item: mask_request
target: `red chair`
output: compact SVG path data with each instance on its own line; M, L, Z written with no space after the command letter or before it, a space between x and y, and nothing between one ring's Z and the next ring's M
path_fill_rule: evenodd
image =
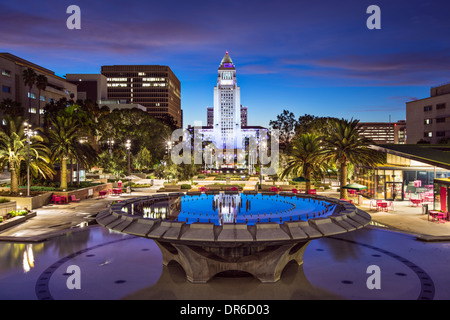
M316 195L317 194L316 189L310 189L308 193L311 195Z
M293 190L292 188L292 192L295 194L299 193L298 192L298 190L294 188Z
M71 195L70 197L70 201L73 202L78 202L81 200L77 198L76 197L75 195Z
M238 188L236 187L231 187L231 191L238 191Z
M58 201L58 203L61 203L61 197L56 195L53 195L52 198L51 203L52 201L55 205Z

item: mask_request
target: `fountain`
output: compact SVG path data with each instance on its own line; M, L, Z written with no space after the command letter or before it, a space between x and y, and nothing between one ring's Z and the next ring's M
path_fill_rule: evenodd
M303 254L308 244L315 239L352 231L366 226L371 220L370 215L346 201L314 195L283 193L279 195L270 195L239 193L228 194L224 193L215 194L187 195L183 193L168 193L125 200L98 214L97 222L105 227L113 230L154 240L162 252L164 266L174 261L180 264L185 271L187 279L194 283L204 283L217 274L244 272L251 274L262 282L269 283L278 281L285 266L291 261L296 261L300 266L303 262Z

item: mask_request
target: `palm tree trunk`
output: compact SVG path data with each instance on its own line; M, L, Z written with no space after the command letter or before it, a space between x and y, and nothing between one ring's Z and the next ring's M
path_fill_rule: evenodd
M10 192L13 193L18 193L19 191L18 179L17 172L15 168L11 168L10 173L11 171L11 181Z
M342 161L340 165L340 199L344 199L348 200L348 196L347 189L342 188L347 185L347 165L346 161Z
M309 194L309 190L311 189L311 172L308 166L307 168L306 166L305 171L306 188L305 193L308 194Z
M67 160L64 156L61 160L61 179L60 188L62 189L66 189L67 191Z

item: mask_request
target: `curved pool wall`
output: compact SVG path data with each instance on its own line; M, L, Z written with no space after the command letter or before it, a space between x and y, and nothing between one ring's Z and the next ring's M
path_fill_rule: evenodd
M242 271L252 274L262 282L277 282L285 266L291 261L296 261L300 266L303 262L303 253L311 240L347 232L362 228L370 223L370 215L346 201L314 195L297 195L290 193L275 195L255 195L255 201L251 205L253 210L264 208L272 210L280 205L286 209L267 215L264 222L259 211L260 218L240 222L235 214L233 222L215 221L208 215L208 221L199 218L206 219L206 211L202 211L202 202L208 203L211 208L213 199L219 199L200 194L188 195L181 193L169 193L131 199L112 205L110 209L97 214L97 223L113 230L152 239L157 243L163 254L163 264L167 266L172 261L179 263L183 268L189 281L196 283L205 283L216 274L231 271ZM166 210L150 211L154 216L143 214L143 209L150 203L167 203ZM182 205L185 200L197 209L191 220L183 215ZM299 212L301 204L305 205L306 212ZM244 198L245 194L234 193L234 196L240 196ZM241 210L242 220L244 213L242 204ZM306 220L301 219L307 216Z

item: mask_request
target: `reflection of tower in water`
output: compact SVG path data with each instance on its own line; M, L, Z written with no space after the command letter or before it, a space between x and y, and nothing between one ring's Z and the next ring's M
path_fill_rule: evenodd
M213 209L216 208L218 212L219 218L219 222L221 225L227 223L235 223L236 221L237 212L240 211L242 204L242 200L240 194L219 194L214 196L213 203Z

